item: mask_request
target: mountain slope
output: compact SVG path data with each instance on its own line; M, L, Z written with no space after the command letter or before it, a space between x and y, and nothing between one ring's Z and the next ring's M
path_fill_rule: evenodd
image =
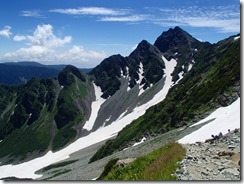
M155 95L163 88L165 82L164 73L165 65L162 59L162 55L160 51L154 46L144 40L139 43L136 49L127 57L123 57L120 55L115 55L108 58L101 62L101 64L94 68L90 73L94 79L94 81L97 85L101 87L103 93L101 97L105 98L106 100L101 106L98 112L98 115L95 121L92 132L101 127L106 126L110 124L121 120L128 115L134 112L135 108L144 104L152 100Z
M83 133L82 127L90 115L91 109L90 105L94 97L93 90L90 80L76 68L72 66L68 66L59 74L58 79L40 79L34 78L27 83L26 85L17 87L10 87L6 89L8 87L1 86L0 91L4 94L8 93L9 97L1 98L2 102L0 124L0 148L1 150L0 157L6 157L5 161L12 159L24 159L30 155L37 155L46 151L49 149L56 150L62 148Z
M240 96L240 40L233 37L231 37L214 45L211 45L209 49L204 49L203 51L199 50L199 52L205 53L195 59L195 63L192 69L184 77L179 83L171 88L165 100L147 110L145 114L125 127L117 136L114 140L109 141L91 158L91 162L104 157L112 153L117 150L121 150L127 147L134 142L137 142L144 137L153 136L153 135L166 132L173 128L183 126L188 124L200 117L201 117L206 113L221 105L225 106L231 103Z

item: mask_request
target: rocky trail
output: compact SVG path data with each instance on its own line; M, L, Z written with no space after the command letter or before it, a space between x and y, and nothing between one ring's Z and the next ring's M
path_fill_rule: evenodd
M240 157L240 129L236 129L232 131L217 139L209 139L203 143L197 142L193 144L185 144L183 145L186 149L187 152L185 157L180 163L179 161L180 168L176 170L175 174L179 180L240 180L240 162L241 164Z

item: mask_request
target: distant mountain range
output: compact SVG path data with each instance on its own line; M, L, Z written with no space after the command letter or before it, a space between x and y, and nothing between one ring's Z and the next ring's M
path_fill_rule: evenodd
M125 148L145 138L163 134L173 129L190 125L218 107L229 105L237 99L240 95L240 35L234 35L215 44L199 41L178 26L164 32L156 39L155 43L151 44L145 40L141 41L133 52L127 58L120 55L114 55L105 59L97 66L91 70L87 69L85 73L73 66L47 66L36 63L27 62L0 64L0 75L1 83L15 84L23 82L27 84L15 86L0 85L0 141L0 160L1 164L12 163L17 163L22 160L28 160L46 154L49 150L56 151L62 149L78 139L89 135L97 131L102 132L103 138L111 138L111 135L117 135L115 139L108 140L89 161L93 162Z
M27 83L30 79L34 77L41 78L48 78L57 77L58 73L67 66L65 65L44 65L37 62L22 61L20 62L10 62L0 63L0 84L7 84L16 85L23 84ZM80 71L87 73L91 71L91 69L85 68L81 68Z

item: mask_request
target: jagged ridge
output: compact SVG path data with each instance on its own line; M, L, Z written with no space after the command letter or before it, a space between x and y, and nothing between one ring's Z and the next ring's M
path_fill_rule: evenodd
M231 37L207 48L205 43L203 49L198 52L203 54L196 58L196 62L191 71L189 71L179 83L171 88L165 100L150 108L144 115L125 127L117 136L114 140L110 140L91 158L91 162L97 160L113 153L114 151L123 149L130 145L134 141L138 141L143 137L147 137L150 135L160 134L168 131L173 128L189 124L195 119L203 116L203 114L221 105L231 103L240 96L240 41ZM220 102L223 96L226 96L223 99L224 102Z

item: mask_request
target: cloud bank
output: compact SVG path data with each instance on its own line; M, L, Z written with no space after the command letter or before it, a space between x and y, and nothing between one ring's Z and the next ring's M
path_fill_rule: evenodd
M27 47L24 47L12 52L8 52L2 56L1 60L20 61L35 61L43 63L47 62L55 64L55 62L58 63L69 64L73 64L80 67L93 67L96 61L100 61L106 57L106 54L103 52L87 51L81 46L74 45L69 47L64 47L72 42L72 36L66 36L63 38L56 36L53 31L53 26L49 24L45 24L41 25L38 25L32 35L15 35L12 40L19 42L24 41Z
M240 9L236 6L220 6L216 7L192 6L176 8L158 8L146 7L143 9L138 10L134 9L119 9L100 7L81 7L77 8L57 9L49 10L49 12L56 13L71 15L88 16L86 15L94 16L96 21L105 22L129 22L127 23L135 22L143 24L156 24L164 27L175 26L179 26L204 27L217 29L220 32L225 33L240 32Z

